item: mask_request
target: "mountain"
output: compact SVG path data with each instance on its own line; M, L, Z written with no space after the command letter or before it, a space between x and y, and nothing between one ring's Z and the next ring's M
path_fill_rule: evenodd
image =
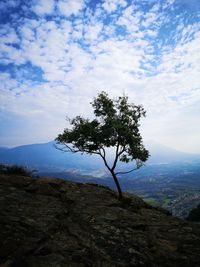
M37 179L28 177L0 175L0 187L1 191L0 204L0 241L2 245L0 249L0 266L41 267L51 266L56 267L74 266L78 267L87 266L107 266L111 267L130 266L137 267L148 266L173 267L177 266L198 267L200 260L200 231L199 224L185 221L172 216L166 210L153 207L132 194L125 194L123 200L119 201L115 192L109 189L101 186L68 182L58 179L41 178Z
M41 170L47 170L62 171L67 169L73 171L78 171L82 173L92 174L93 173L98 176L105 174L105 169L101 158L97 156L93 155L82 155L79 153L71 154L73 153L65 153L55 148L55 142L47 142L49 143L37 144L25 145L12 148L0 148L0 162L4 163L13 164L19 164L29 166L36 169ZM181 152L175 150L153 142L150 142L146 145L149 150L151 156L147 162L147 165L156 164L167 164L179 162L187 162L200 161L200 155L194 155ZM119 164L123 168L127 168L128 165L124 164Z
M84 155L84 156L79 153L72 154L70 153L65 153L55 148L55 142L47 142L49 143L37 144L25 145L12 148L8 149L0 148L0 162L8 164L19 164L40 170L65 170L67 169L72 171L77 170L84 172L86 170L90 171L94 170L98 167L99 168L104 167L101 161L97 156Z
M185 162L191 163L189 162L199 161L200 163L200 155L196 154L192 154L183 152L177 150L160 144L154 141L148 141L148 144L147 142L146 147L150 152L151 157L149 158L148 163L149 164L160 164L181 163Z

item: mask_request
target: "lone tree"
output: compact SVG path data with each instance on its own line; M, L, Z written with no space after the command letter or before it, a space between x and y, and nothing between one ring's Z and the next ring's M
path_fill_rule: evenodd
M149 152L144 148L141 135L139 131L139 121L141 117L145 117L145 113L146 113L141 105L136 106L136 105L128 103L128 97L124 96L120 97L116 100L110 99L107 93L103 91L91 103L94 110L95 119L91 121L89 119L85 119L80 116L77 116L69 121L72 126L72 129L64 129L63 133L56 138L57 144L65 145L60 149L66 152L94 154L99 155L112 176L116 185L120 200L122 197L122 192L117 176L122 174L126 174L140 168L149 156ZM127 171L116 171L117 164L119 161L127 163L131 161L135 161L135 166L131 169ZM108 162L106 153L108 148L113 147L115 151L113 162L110 166Z

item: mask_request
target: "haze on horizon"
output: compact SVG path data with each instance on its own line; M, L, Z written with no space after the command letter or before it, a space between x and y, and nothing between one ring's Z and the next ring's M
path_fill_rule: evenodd
M105 90L113 98L125 93L129 97L129 101L138 104L142 104L147 112L147 117L141 121L141 130L145 141L152 140L178 150L193 153L200 153L200 58L200 1L196 0L89 0L1 0L0 5L1 22L0 33L0 81L0 146L6 146L10 147L25 144L47 142L54 139L67 125L65 118L80 115L87 117L93 117L92 109L89 103L100 91Z

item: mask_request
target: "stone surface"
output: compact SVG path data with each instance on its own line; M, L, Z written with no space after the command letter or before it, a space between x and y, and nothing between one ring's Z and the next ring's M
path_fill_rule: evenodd
M77 267L92 266L96 267L123 266L145 266L149 267L166 266L183 266L194 267L200 266L200 230L197 223L190 223L174 217L162 209L154 208L136 196L126 194L123 201L119 201L115 192L107 188L95 185L74 183L56 179L42 178L36 179L25 177L0 175L0 267Z

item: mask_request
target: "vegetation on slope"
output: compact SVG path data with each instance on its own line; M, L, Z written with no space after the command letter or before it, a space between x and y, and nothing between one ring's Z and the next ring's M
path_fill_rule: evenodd
M0 174L14 175L18 175L32 177L32 175L34 171L31 171L27 168L23 166L15 165L10 165L0 164Z

